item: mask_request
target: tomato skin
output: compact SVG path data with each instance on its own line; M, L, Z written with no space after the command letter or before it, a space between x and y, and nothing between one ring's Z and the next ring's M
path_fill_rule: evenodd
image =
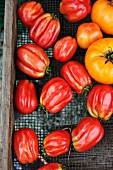
M93 79L98 82L104 84L113 84L113 68L112 59L111 57L111 61L107 59L109 53L109 56L112 55L113 47L113 38L103 38L96 41L92 44L89 47L86 52L85 57L85 65L88 72Z
M30 27L36 19L37 18L44 13L44 11L40 3L34 2L36 1L32 1L30 2L26 2L21 5L18 9L18 14L19 18L24 25L28 27Z
M75 53L77 48L77 44L76 39L71 37L72 36L68 36L64 37L57 41L55 45L54 44L53 54L55 59L61 62L65 62L71 59Z
M92 86L92 82L91 78L88 73L84 65L77 61L68 61L66 64L65 63L61 69L61 74L62 76L68 83L76 93L81 94L84 92L85 92L85 88L88 86Z
M113 5L112 1L106 0L98 0L97 2L96 0L92 7L91 14L91 20L96 23L100 26L101 30L107 34L112 34L113 36Z
M113 88L111 86L107 85L97 85L93 87L89 93L87 97L87 107L89 114L93 117L99 118L105 120L109 120L113 113Z
M40 78L44 76L46 72L46 70L48 67L50 63L49 57L47 55L44 50L40 47L34 44L25 44L21 46L17 49L17 53L16 64L19 69L26 74L34 78Z
M84 152L90 149L95 146L95 145L101 141L104 135L104 129L100 122L97 118L87 117L83 117L85 118L82 118L78 124L72 131L72 137L73 147L74 147L76 151L80 152Z
M22 114L29 114L33 112L37 107L38 105L38 101L36 93L36 91L35 87L33 83L28 81L29 80L20 80L17 85L17 86L15 90L14 99L14 103L18 111Z
M62 167L62 165L58 163L49 163L44 165L41 167L37 169L39 170L63 170Z
M55 77L50 80L43 86L40 97L40 104L43 108L44 106L48 112L53 114L58 112L62 110L73 98L72 90L71 89L67 82L63 79L59 77Z
M14 150L19 162L23 164L32 163L36 160L38 159L39 153L38 142L38 138L36 134L33 129L29 128L22 128L14 132L14 139L13 137L14 143Z
M47 155L51 157L55 157L63 154L68 152L69 151L70 143L70 134L65 130L56 130L47 135L44 139L44 148Z
M83 1L79 0L76 1L74 0L69 1L71 0L62 0L60 4L60 13L64 15L66 19L70 22L76 22L82 20L84 18L90 13L91 9L90 0L81 0Z
M77 42L80 47L84 49L88 48L93 42L101 38L103 38L103 35L101 31L99 26L95 23L91 22L87 23L83 23L78 26L77 33L76 38L77 36Z
M39 17L38 18L33 24L30 28L30 30L29 35L31 40L38 45L43 48L48 48L52 46L55 42L60 32L60 24L59 20L54 18L50 13L45 13Z

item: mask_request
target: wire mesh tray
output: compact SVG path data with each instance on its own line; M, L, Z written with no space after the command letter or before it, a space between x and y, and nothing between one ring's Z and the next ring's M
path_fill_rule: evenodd
M27 127L31 128L35 131L38 136L39 141L40 151L44 158L48 162L56 162L60 163L65 166L67 170L108 170L106 169L113 170L113 120L112 118L108 121L102 123L105 129L105 135L102 141L90 150L84 153L80 153L76 152L72 147L69 153L53 158L48 157L44 151L42 154L43 147L42 149L43 141L44 137L52 131L57 129L61 129L67 126L73 128L79 121L82 118L89 115L86 108L86 100L87 96L83 95L79 95L73 92L74 98L63 110L58 113L54 115L48 114L48 120L46 116L43 112L39 107L31 114L27 115L20 115L15 109L15 130L19 129L23 127ZM39 0L39 1L44 9L45 13L46 12L54 13L59 18L61 26L61 31L58 38L59 39L62 37L69 35L73 37L77 37L76 36L77 27L82 23L91 21L90 14L84 19L79 22L75 23L69 23L59 11L59 7L60 1L58 0ZM45 50L50 58L50 64L52 71L51 77L47 75L40 79L34 79L26 75L17 69L16 72L16 85L20 79L27 79L33 82L36 88L38 98L39 98L41 90L45 83L53 77L60 76L60 69L65 64L59 62L54 59L52 51L53 47ZM18 18L18 28L17 43L17 47L27 43L34 43L29 39L28 32L28 28L22 25L22 24ZM20 164L17 159L14 153L14 170L36 170L43 164L39 159L32 164L24 165ZM84 56L86 51L78 47L76 52L72 60L77 60L84 64ZM26 1L20 0L18 2L18 7ZM95 2L92 0L92 4ZM104 35L104 37L106 36L108 35ZM94 84L97 82L93 82Z

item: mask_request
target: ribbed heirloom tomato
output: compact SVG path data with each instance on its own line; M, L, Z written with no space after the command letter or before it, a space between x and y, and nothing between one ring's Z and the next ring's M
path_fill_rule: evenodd
M77 48L77 44L76 39L70 36L65 36L67 37L64 37L57 41L54 46L53 53L55 59L61 62L65 62L71 59L75 53Z
M92 84L92 80L86 69L84 65L77 61L68 61L66 64L65 63L61 69L61 74L62 76L68 83L76 93L81 94L86 92L91 88Z
M112 34L113 36L113 1L111 0L99 0L95 1L95 2L92 7L91 14L91 18L93 22L97 23L100 27L102 31L108 34Z
M100 83L105 84L113 84L113 38L103 38L94 42L94 43L90 45L86 52L85 57L85 65L88 72L93 79Z
M17 48L16 66L21 70L21 71L30 76L34 78L40 78L44 76L46 72L47 73L48 73L50 61L49 58L44 50L40 47L34 44L25 44Z
M73 98L72 90L71 89L67 82L62 78L58 77L55 77L50 80L43 86L40 97L40 104L43 109L45 108L47 113L48 112L54 114L60 111L68 104L70 103Z
M29 128L22 128L14 132L14 139L13 137L14 143L14 150L19 162L23 164L33 163L34 161L38 159L39 153L38 138L36 134L33 129Z
M66 18L69 22L75 22L79 21L84 18L90 13L91 9L91 7L90 0L62 0L60 4L60 11Z
M36 19L37 18L44 13L44 11L40 3L34 2L36 1L32 1L30 2L26 2L21 5L18 10L18 15L21 21L25 26L30 27Z
M36 93L36 91L35 87L33 83L28 81L29 80L20 80L17 85L16 90L15 88L14 99L14 103L16 107L16 108L20 113L25 114L29 114L33 112L36 108L38 105L38 101Z
M78 26L77 33L76 38L77 36L77 42L80 47L84 49L88 48L92 43L99 39L103 37L103 35L101 31L99 26L97 26L99 25L93 22L89 22L87 23L83 23Z
M56 130L47 135L44 139L44 148L47 155L51 157L55 157L63 154L68 152L69 151L70 143L70 134L65 130Z
M50 163L48 164L41 166L43 167L38 168L38 170L63 170L62 167L62 165L58 163Z
M39 17L38 18L33 24L30 28L30 33L29 31L30 38L32 41L38 45L43 48L48 48L52 46L55 42L60 32L60 22L56 17L49 13L45 13Z
M104 135L104 129L100 122L97 118L87 117L85 117L81 119L78 124L72 131L72 137L73 147L74 147L76 151L80 152L84 152L90 149L100 142L102 139Z
M89 114L93 117L99 118L105 120L109 120L110 118L113 114L113 87L112 87L108 85L97 85L95 86L94 86L88 94L87 99L87 107Z

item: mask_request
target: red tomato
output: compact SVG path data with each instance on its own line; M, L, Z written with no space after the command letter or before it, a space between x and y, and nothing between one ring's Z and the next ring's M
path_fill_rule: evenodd
M87 16L90 12L91 10L90 0L62 0L60 4L60 11L66 18L69 22L76 22L81 20Z
M55 42L59 34L60 30L60 24L59 20L54 17L49 13L44 13L46 14L41 15L33 24L30 28L30 34L29 32L30 38L31 40L38 45L43 48L48 48L52 46Z
M20 80L16 88L14 96L14 103L18 111L23 114L29 114L31 113L37 108L38 104L38 100L37 98L36 91L35 87L33 83L28 81L29 80Z
M53 78L46 83L42 89L42 91L40 97L40 103L41 107L45 107L48 112L53 114L58 112L62 110L70 101L71 103L71 101L73 97L72 91L70 87L67 82L63 79L59 77L54 77L56 78Z
M48 70L50 62L49 58L43 49L38 46L34 44L25 44L23 45L17 49L17 53L16 64L19 69L26 74L34 78L40 78L44 76L46 72L47 74L48 72Z
M87 107L89 114L93 117L99 118L98 117L104 120L109 120L113 113L113 88L111 86L107 85L97 85L93 87L89 93L87 99Z
M65 79L75 92L79 94L87 92L91 87L92 86L92 82L91 78L88 73L84 65L77 61L70 61L65 64L63 66L61 70L61 74L64 79Z
M77 44L76 39L71 37L72 36L68 36L64 37L57 41L55 45L53 50L53 54L55 59L61 62L65 62L71 59L75 53L77 48Z
M93 42L103 37L103 35L101 31L99 26L95 23L91 22L87 23L84 23L78 26L77 33L76 38L77 36L77 42L80 47L84 49L88 48Z
M20 129L16 131L15 130L14 137L14 150L19 162L23 164L32 163L36 160L38 159L39 153L38 142L38 138L36 134L33 129L27 128L22 128Z
M47 155L51 157L55 157L63 154L68 152L69 151L70 143L70 134L65 130L56 130L47 135L44 139L44 148Z
M36 19L37 18L44 13L44 11L40 3L34 2L36 1L32 1L30 2L26 2L21 5L18 10L18 15L21 21L25 26L30 27Z
M95 146L95 145L101 141L104 135L104 129L100 122L97 118L87 117L83 117L85 118L82 118L78 124L72 131L72 139L73 145L76 151L80 152L84 152L90 149Z
M40 170L63 170L62 167L62 165L58 163L51 163L47 164L37 169Z

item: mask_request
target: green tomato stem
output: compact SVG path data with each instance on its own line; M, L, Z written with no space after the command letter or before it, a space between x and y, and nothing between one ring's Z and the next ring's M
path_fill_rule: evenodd
M91 90L92 86L93 85L89 85L85 87L82 92L83 94L87 95L90 90Z
M40 105L40 107L45 114L46 112L46 116L48 120L48 113L49 113L47 109L42 105Z
M45 74L51 75L51 67L48 66L45 71L47 73Z

